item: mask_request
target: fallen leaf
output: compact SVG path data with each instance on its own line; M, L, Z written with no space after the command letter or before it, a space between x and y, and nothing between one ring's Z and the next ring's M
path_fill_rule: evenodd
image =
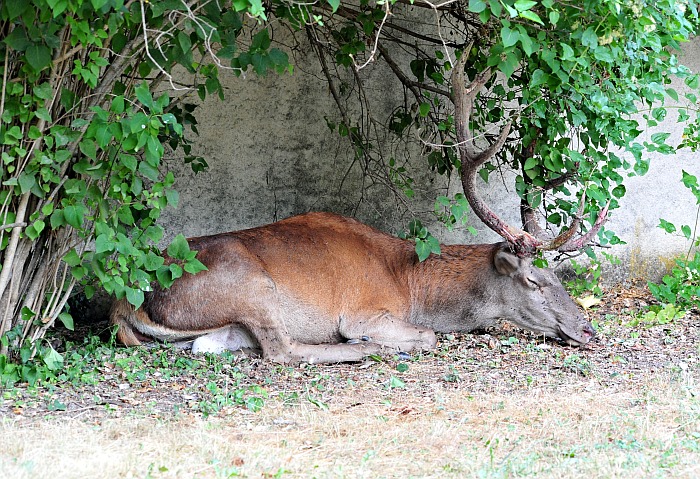
M576 298L576 302L580 305L586 310L602 302L601 301L601 300L592 295L591 295L581 298Z

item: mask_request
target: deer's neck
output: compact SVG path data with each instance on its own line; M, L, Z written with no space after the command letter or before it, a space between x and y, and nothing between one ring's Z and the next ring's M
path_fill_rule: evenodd
M498 315L496 303L492 300L498 289L498 279L493 266L493 257L498 245L465 245L441 246L442 251L441 255L432 255L425 261L414 266L410 279L411 301L411 323L429 327L436 331L468 331L490 325Z

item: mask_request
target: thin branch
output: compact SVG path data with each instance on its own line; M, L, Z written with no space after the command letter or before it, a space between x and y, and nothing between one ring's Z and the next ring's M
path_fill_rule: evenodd
M381 22L377 30L372 51L371 51L368 59L361 65L355 64L355 69L359 71L364 68L370 63L374 61L377 49L379 45L379 39L383 29L384 25L388 18L390 14L389 1L385 0L384 7L385 12ZM355 60L352 54L350 56L355 63Z
M8 224L0 225L0 230L10 229L12 228L19 227L21 228L27 226L27 222L15 222Z
M421 99L423 95L416 88L433 92L441 95L450 98L451 96L449 91L430 86L423 83L411 80L406 76L389 54L386 48L379 44L378 49L381 55L385 60L392 71L400 81L403 84L413 93L417 100Z

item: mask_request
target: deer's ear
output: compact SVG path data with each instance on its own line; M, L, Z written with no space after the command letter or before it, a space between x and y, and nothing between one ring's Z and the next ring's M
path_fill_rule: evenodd
M507 276L514 276L520 269L522 265L522 260L515 255L507 251L501 249L496 252L494 259L494 265L496 270L501 274Z

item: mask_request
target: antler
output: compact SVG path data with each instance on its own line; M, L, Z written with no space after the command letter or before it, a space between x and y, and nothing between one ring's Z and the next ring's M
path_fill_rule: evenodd
M531 256L540 250L556 250L562 252L571 252L579 249L592 240L607 219L609 203L601 210L594 225L587 233L576 238L585 206L585 191L582 196L577 213L569 227L562 230L557 237L549 239L540 238L539 233L543 231L535 222L528 228L539 236L533 235L519 228L511 226L496 215L481 198L477 193L476 182L477 173L481 166L488 161L503 148L511 129L512 120L508 121L499 134L495 142L483 151L479 152L472 151L474 140L473 134L469 126L477 94L491 78L494 72L489 68L478 74L468 85L465 81L465 67L470 47L467 47L457 61L452 73L453 101L455 108L456 133L461 161L461 179L465 195L472 209L485 225L505 239L519 256Z

